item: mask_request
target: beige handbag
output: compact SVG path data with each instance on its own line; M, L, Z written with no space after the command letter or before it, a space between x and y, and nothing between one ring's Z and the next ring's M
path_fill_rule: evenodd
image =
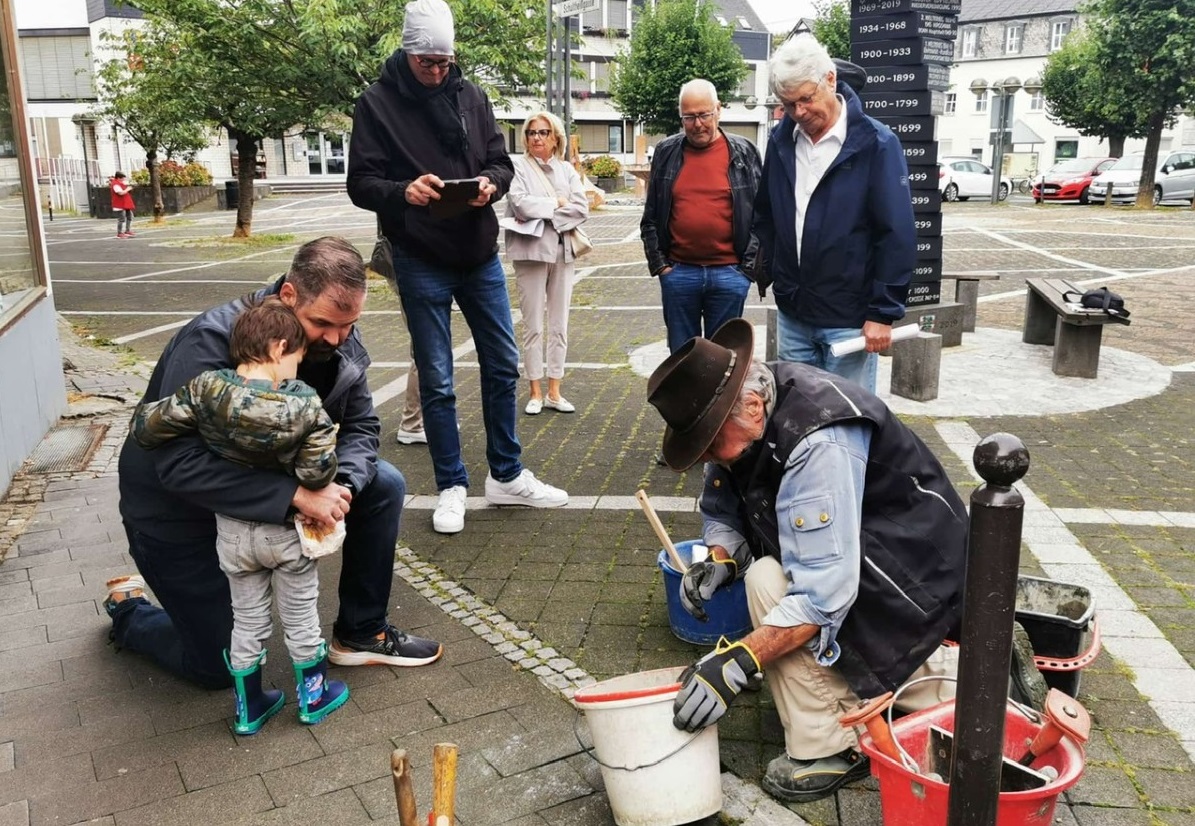
M593 243L586 233L579 226L565 232L571 233L572 251L574 258L582 257L593 250ZM558 197L553 186L541 168L537 160L529 155L525 155L525 161L538 175L547 192L553 197Z

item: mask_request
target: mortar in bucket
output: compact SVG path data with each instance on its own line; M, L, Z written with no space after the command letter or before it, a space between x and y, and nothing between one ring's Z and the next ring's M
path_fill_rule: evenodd
M678 730L672 725L672 703L680 688L679 681L683 666L624 675L581 688L573 696L573 704L585 714L615 822L620 826L676 826L716 814L722 807L719 748L716 724L693 734Z
M745 584L742 578L715 592L704 606L709 618L708 622L701 622L688 613L681 602L679 593L683 572L677 571L669 559L666 550L661 550L658 557L658 565L663 573L669 621L673 634L681 640L700 645L716 645L721 636L733 641L746 635L752 628L746 597ZM701 540L689 540L676 544L677 554L685 564L692 564L694 546L702 546Z
M951 700L904 717L891 724L892 737L917 766L916 771L880 751L869 733L860 737L860 747L871 759L871 772L879 781L883 826L946 826L950 785L926 774L932 727L954 733L955 702ZM1031 790L999 793L995 826L1051 826L1058 796L1078 782L1085 768L1085 754L1081 745L1064 736L1055 746L1034 759L1029 768L1039 772L1049 767L1057 776L1040 787ZM1006 712L1003 747L1006 758L1020 756L1042 728L1041 723L1031 721L1022 711L1010 705Z

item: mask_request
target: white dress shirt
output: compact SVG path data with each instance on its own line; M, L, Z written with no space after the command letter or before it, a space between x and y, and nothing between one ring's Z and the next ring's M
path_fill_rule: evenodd
M806 211L814 191L840 152L847 136L847 111L844 97L837 95L840 109L839 116L832 127L815 144L798 124L794 130L795 156L795 182L794 186L796 245L799 261L802 242Z

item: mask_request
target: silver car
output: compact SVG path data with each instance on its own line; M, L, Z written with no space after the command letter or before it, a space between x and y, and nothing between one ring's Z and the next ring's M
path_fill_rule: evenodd
M1179 149L1160 153L1155 178L1153 201L1155 206L1165 200L1184 199L1191 202L1195 197L1195 149ZM1144 159L1144 154L1125 155L1104 172L1092 179L1089 196L1093 203L1104 203L1110 183L1112 187L1111 196L1113 202L1132 202L1137 198Z

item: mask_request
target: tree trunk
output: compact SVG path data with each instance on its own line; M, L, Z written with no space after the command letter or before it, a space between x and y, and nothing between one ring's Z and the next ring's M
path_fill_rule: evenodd
M1155 183L1158 152L1161 136L1166 118L1166 111L1155 111L1150 115L1136 207L1153 209L1153 192Z
M160 170L157 160L157 150L146 150L146 165L149 172L151 191L153 199L153 223L160 224L164 222L165 211L162 193Z
M230 139L236 140L238 156L238 193L237 216L233 237L251 237L251 230L254 194L253 187L255 178L257 147L261 137L243 133L230 131Z
M1123 156L1126 139L1124 135L1107 135L1109 147L1108 153L1110 157L1119 158Z

